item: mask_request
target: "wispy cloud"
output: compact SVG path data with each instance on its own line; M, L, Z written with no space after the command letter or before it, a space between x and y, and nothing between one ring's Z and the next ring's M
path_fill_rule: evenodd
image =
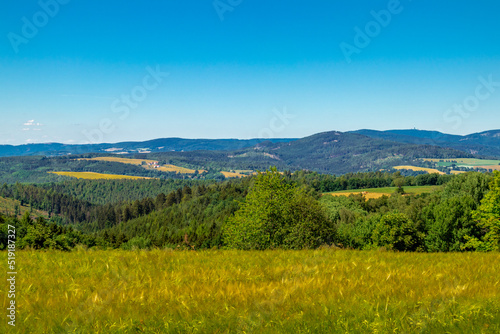
M41 131L42 129L40 128L44 125L36 121L33 119L31 120L26 121L28 122L23 123L23 126L22 131L31 131L29 130L37 131Z

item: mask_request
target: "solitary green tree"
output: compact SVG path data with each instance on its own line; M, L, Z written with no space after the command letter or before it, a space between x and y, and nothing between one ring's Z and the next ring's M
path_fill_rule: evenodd
M232 217L230 217L223 228L223 238L227 247L241 249L259 249L278 248L291 249L314 248L333 241L334 233L333 225L327 216L321 204L313 197L307 194L305 189L297 187L286 182L284 177L274 167L265 173L259 173L245 200Z

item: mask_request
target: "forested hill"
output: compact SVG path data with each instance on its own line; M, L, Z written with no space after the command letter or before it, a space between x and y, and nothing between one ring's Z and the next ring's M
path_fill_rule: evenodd
M57 143L35 144L30 144L14 146L10 145L0 145L0 157L15 156L43 155L52 156L74 154L97 153L115 153L119 154L151 152L185 151L204 150L212 151L215 150L235 150L253 146L264 141L277 142L287 142L295 139L282 139L278 138L268 139L250 139L246 140L234 139L193 139L171 138L165 138L139 142L124 142L112 144L105 143L101 144L93 144L71 145Z
M461 136L445 134L437 131L428 131L412 129L410 130L390 130L384 131L368 130L364 129L351 132L379 139L384 139L402 143L423 144L451 148L470 153L493 157L497 158L500 157L500 130L493 130Z
M241 158L252 154L260 154L267 157L270 164L283 165L287 168L293 170L306 169L324 173L330 173L341 174L350 172L371 171L408 163L417 158L424 158L428 157L443 158L462 157L460 158L474 157L471 154L451 149L428 145L404 144L381 139L374 139L363 135L332 131L318 134L288 143L262 144L251 149L247 149L245 153L240 154Z

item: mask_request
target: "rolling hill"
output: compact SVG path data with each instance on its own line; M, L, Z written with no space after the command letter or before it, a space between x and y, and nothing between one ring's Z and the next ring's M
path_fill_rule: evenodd
M458 150L469 153L489 157L496 158L500 158L500 130L493 130L461 136L446 134L435 131L428 131L412 129L408 130L393 130L381 131L364 129L351 132L352 133L361 134L372 138L389 140L401 143L420 144L429 145L452 148Z
M113 143L72 145L57 143L35 144L17 145L19 146L7 145L0 145L0 157L17 156L43 155L50 156L58 156L71 154L102 153L125 154L162 152L174 151L217 150L235 150L253 146L264 141L263 139L250 139L246 140L234 139L193 139L171 138L164 138L140 142L127 142ZM267 140L271 142L287 142L295 139L286 139L274 138Z

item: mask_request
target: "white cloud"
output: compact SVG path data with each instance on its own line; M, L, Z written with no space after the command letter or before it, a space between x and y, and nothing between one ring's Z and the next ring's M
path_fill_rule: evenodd
M21 129L24 131L28 131L32 130L36 131L40 131L43 129L39 128L43 126L43 124L38 122L37 121L36 123L34 119L30 120L26 121L28 122L23 123L24 128Z

